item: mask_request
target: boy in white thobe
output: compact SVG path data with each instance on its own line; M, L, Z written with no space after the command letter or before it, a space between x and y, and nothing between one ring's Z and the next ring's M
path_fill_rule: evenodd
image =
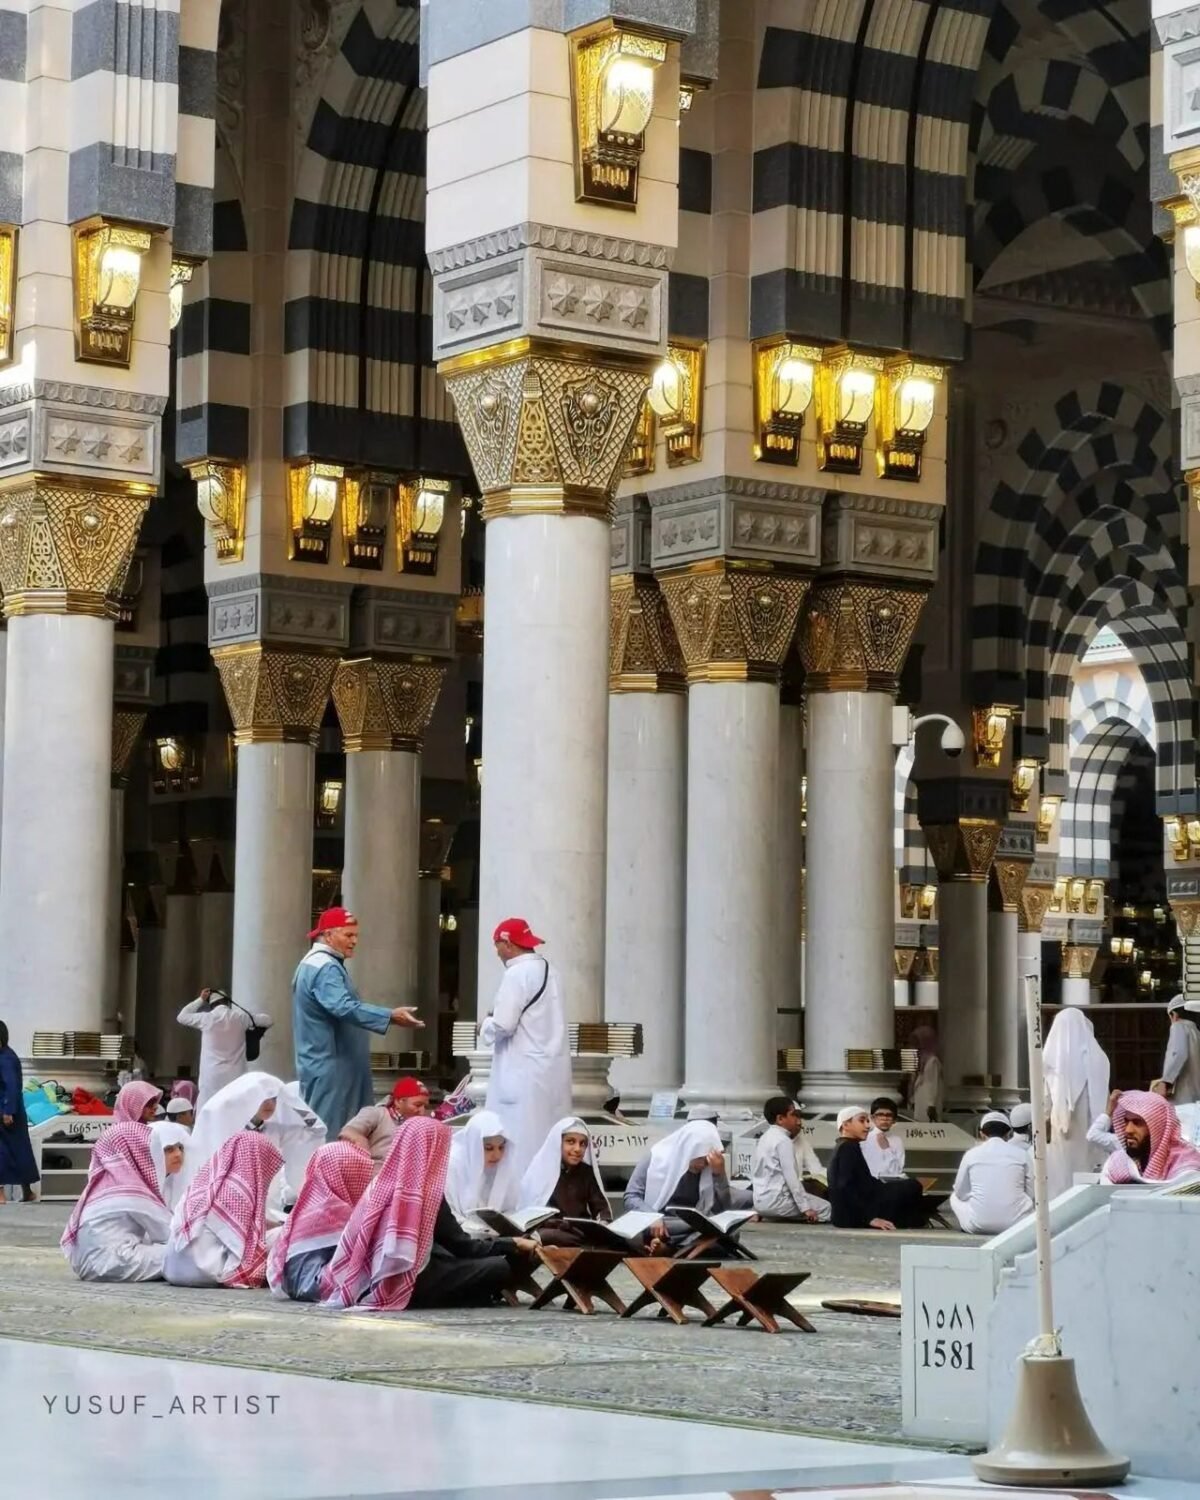
M523 918L510 918L500 924L493 935L497 953L507 967L491 1012L480 1027L479 1044L494 1051L485 1107L501 1118L515 1175L523 1174L555 1122L571 1113L571 1077L569 1037L558 977L552 966L533 951L544 941L533 934Z
M1028 1148L1010 1138L1009 1120L1000 1112L990 1112L983 1117L980 1130L981 1143L966 1152L960 1164L949 1205L964 1233L993 1235L1005 1231L1033 1209L1033 1162Z
M828 1201L806 1192L798 1169L796 1141L804 1127L795 1101L778 1095L766 1102L763 1113L769 1125L757 1143L752 1168L753 1208L761 1214L772 1218L809 1222L829 1222L831 1208Z
M889 1133L896 1123L897 1108L893 1100L883 1096L873 1101L871 1108L872 1130L862 1145L863 1155L872 1174L877 1178L893 1178L905 1175L905 1148L902 1140L892 1140Z

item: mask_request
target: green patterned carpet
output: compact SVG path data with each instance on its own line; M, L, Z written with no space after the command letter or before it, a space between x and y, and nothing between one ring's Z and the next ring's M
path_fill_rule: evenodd
M193 1291L152 1283L133 1286L84 1285L74 1278L56 1246L66 1207L0 1205L0 1331L9 1337L346 1379L427 1387L850 1437L898 1439L900 1322L828 1313L818 1307L823 1297L865 1295L897 1301L901 1243L921 1236L847 1234L820 1228L751 1226L748 1241L768 1266L811 1269L812 1277L793 1298L819 1330L815 1336L789 1330L776 1337L734 1326L678 1328L647 1314L623 1321L605 1311L590 1319L555 1311L453 1311L394 1316L336 1313L275 1300L264 1292ZM621 1292L632 1297L632 1278Z

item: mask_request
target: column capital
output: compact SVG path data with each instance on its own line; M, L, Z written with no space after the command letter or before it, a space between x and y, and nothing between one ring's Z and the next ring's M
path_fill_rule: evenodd
M140 709L134 709L117 706L114 710L112 718L112 739L110 777L112 789L122 789L128 784L130 764L134 748L142 733L147 717L147 711Z
M1054 896L1054 885L1027 879L1023 885L1019 894L1018 928L1020 932L1042 933L1045 918Z
M982 818L962 818L955 822L947 824L923 825L926 841L938 872L939 880L980 884L987 880L1001 834L1001 824Z
M75 614L115 620L149 495L134 488L99 488L93 483L62 475L34 475L14 480L0 495L0 581L6 618L35 614Z
M811 581L768 564L712 560L659 574L659 582L687 669L688 682L752 681L778 682Z
M309 651L275 649L257 642L217 647L212 651L234 726L237 746L261 743L302 743L316 746L337 662L335 657Z
M894 954L895 978L899 980L910 980L913 976L919 950L914 947L895 947Z
M439 368L454 399L458 419L483 495L482 515L486 522L501 516L545 513L592 516L611 523L613 498L654 365L654 357L522 339L445 361Z
M1200 899L1194 900L1172 899L1169 906L1175 919L1180 938L1185 940L1197 935L1200 918Z
M813 585L800 626L799 645L809 691L876 691L894 694L927 593L927 588L907 584L847 578L819 579Z
M419 753L439 696L447 669L445 663L377 657L338 662L333 678L332 693L347 753L375 750Z
M613 575L610 582L610 692L682 692L686 682L685 666L665 598L653 578L642 574Z
M1090 978L1099 951L1098 947L1068 943L1063 947L1062 970L1064 977L1086 980Z
M1030 862L1007 858L995 857L991 866L989 882L989 905L991 910L1014 914L1020 911L1022 893L1028 878L1031 866Z

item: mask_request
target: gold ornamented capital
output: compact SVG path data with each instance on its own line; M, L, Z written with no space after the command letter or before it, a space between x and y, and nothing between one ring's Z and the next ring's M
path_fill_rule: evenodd
M114 788L122 788L127 784L132 753L145 725L147 714L145 710L129 710L116 708L112 717L111 784Z
M1099 951L1097 947L1071 944L1067 944L1063 947L1062 970L1063 976L1075 979L1090 979L1095 962Z
M625 574L612 577L610 584L610 691L614 693L637 692L683 692L686 679L684 662L663 594L653 579L644 575Z
M895 979L906 981L913 977L916 962L919 949L907 947L896 947L894 953Z
M76 614L115 620L149 497L138 489L100 489L62 477L33 476L14 484L0 495L0 581L6 618L34 614Z
M612 502L637 427L655 358L523 338L444 361L439 367L453 398L459 423L483 496L482 514L485 522L501 516L541 513L581 514L611 520Z
M234 726L237 746L259 743L303 743L316 746L337 662L335 657L311 652L275 650L256 642L216 648L212 653L219 673Z
M659 582L680 646L689 682L744 681L778 682L810 585L809 579L777 569L774 565L717 559L703 561L659 575Z
M1200 924L1200 901L1190 901L1171 898L1170 907L1180 939L1186 941L1196 935Z
M937 981L939 969L939 950L935 948L923 948L917 950L913 968L913 976L914 982L925 981Z
M845 579L819 580L811 590L799 631L800 654L805 667L807 688L812 691L875 691L895 693L926 595L926 589Z
M1019 913L1021 896L1031 868L1030 862L996 858L991 865L989 883L989 902L991 909L1009 913Z
M985 819L964 818L955 823L924 826L925 841L934 860L940 881L979 883L986 881L998 846L1002 828L1000 823Z
M1041 933L1046 915L1054 898L1054 885L1026 881L1019 894L1018 927L1020 932Z
M333 679L332 696L341 726L347 754L374 750L420 752L447 670L444 664L391 659L365 658L338 663Z

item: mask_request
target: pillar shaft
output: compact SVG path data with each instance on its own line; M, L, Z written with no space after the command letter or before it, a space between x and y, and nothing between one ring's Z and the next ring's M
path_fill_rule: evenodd
M803 881L804 853L802 827L802 780L804 773L804 714L800 702L781 701L779 747L779 817L776 831L777 959L779 968L776 984L776 1043L779 1048L799 1047L803 1020L799 1014L803 995Z
M440 922L442 894L442 877L439 873L422 876L419 881L418 904L418 962L417 1009L426 1029L412 1035L411 1047L428 1052L433 1060L437 1059L438 1021L440 1010L441 941L442 935Z
M416 1005L418 997L418 860L420 841L420 756L414 752L374 750L346 755L345 849L342 886L345 903L358 919L362 942L354 960L354 981L361 995L371 1003L390 1007ZM380 1051L395 1050L385 1045L395 1037L372 1037Z
M1018 1060L1021 1029L1018 1021L1023 1000L1019 982L1019 965L1017 915L1015 911L993 910L988 912L987 925L988 1019L987 1072L998 1080L1002 1095L1007 1095L1018 1089ZM994 1094L993 1103L1012 1102Z

